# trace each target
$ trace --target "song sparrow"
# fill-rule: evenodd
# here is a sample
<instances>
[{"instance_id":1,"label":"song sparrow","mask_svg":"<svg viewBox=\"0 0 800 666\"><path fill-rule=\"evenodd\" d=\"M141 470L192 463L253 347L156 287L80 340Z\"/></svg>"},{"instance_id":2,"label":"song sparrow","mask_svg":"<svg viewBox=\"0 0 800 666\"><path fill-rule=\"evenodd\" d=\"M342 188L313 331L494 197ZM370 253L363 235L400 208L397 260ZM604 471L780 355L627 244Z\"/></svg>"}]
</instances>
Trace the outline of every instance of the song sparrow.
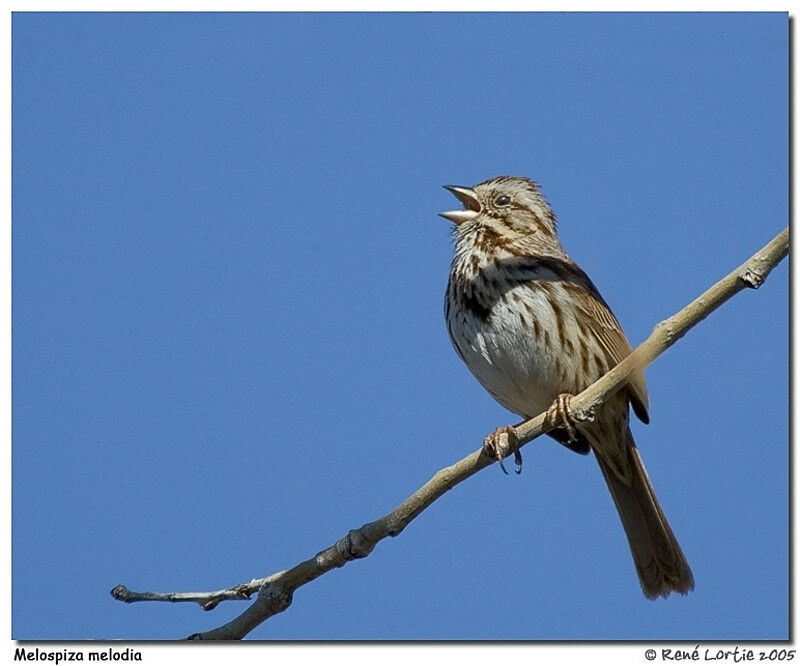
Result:
<instances>
[{"instance_id":1,"label":"song sparrow","mask_svg":"<svg viewBox=\"0 0 800 666\"><path fill-rule=\"evenodd\" d=\"M568 400L603 375L632 351L619 323L592 282L563 249L556 234L556 218L537 184L525 178L502 176L478 184L475 188L446 186L460 201L464 208L440 214L454 223L455 251L445 301L445 318L454 348L478 380L501 405L527 419L554 408L560 416L559 426L548 434L577 453L594 452L625 529L642 589L647 598L666 597L672 590L684 594L694 587L692 572L659 505L629 428L629 403L640 420L648 422L648 399L644 376L637 374L599 410L594 421L575 427ZM493 449L500 432L511 429L500 429L486 440L487 449Z\"/></svg>"}]
</instances>

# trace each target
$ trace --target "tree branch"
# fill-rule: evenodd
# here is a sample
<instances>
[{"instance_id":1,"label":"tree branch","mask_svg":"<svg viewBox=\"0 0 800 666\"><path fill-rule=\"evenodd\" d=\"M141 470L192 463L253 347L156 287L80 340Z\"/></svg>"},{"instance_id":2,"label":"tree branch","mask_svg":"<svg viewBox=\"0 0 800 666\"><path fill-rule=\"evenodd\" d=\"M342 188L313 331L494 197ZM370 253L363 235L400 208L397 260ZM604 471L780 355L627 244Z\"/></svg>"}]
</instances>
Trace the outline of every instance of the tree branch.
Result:
<instances>
[{"instance_id":1,"label":"tree branch","mask_svg":"<svg viewBox=\"0 0 800 666\"><path fill-rule=\"evenodd\" d=\"M454 464L439 471L425 484L392 511L379 519L349 532L334 544L290 569L226 589L211 592L177 593L132 592L122 585L117 586L110 592L114 598L129 603L140 601L194 602L206 610L214 609L222 600L249 599L258 592L257 600L245 611L233 620L213 630L194 634L189 639L206 640L240 639L265 620L289 607L296 589L335 568L343 566L349 561L367 556L379 541L388 536L397 536L414 518L451 488L494 462L481 448ZM571 408L578 421L592 421L599 407L624 384L631 373L646 367L694 326L738 292L746 288L758 288L773 268L789 253L789 232L787 228L744 263L674 315L656 325L650 336L625 359L601 378L571 400ZM515 426L517 442L505 441L504 457L551 429L545 413Z\"/></svg>"}]
</instances>

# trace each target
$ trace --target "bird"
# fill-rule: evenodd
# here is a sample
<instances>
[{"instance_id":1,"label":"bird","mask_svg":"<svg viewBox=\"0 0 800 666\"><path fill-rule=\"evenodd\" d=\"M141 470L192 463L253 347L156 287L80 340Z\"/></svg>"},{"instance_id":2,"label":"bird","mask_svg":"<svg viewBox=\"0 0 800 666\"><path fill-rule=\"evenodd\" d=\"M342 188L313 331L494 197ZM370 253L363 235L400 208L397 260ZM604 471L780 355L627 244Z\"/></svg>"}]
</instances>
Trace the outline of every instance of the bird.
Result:
<instances>
[{"instance_id":1,"label":"bird","mask_svg":"<svg viewBox=\"0 0 800 666\"><path fill-rule=\"evenodd\" d=\"M693 573L660 506L629 427L630 407L641 421L649 423L649 401L644 375L640 370L596 412L594 420L577 424L569 401L633 351L617 319L587 274L568 255L558 239L556 218L539 185L526 177L498 176L471 187L445 185L463 207L439 214L453 223L454 251L445 297L444 312L449 336L458 355L481 385L505 408L527 420L547 411L557 426L547 433L558 442L579 454L593 452L622 522L642 591L647 598L667 597L672 591L683 595L694 589ZM498 429L483 442L486 452L502 461L498 437L515 434L509 426ZM521 456L517 456L518 472L521 468Z\"/></svg>"}]
</instances>

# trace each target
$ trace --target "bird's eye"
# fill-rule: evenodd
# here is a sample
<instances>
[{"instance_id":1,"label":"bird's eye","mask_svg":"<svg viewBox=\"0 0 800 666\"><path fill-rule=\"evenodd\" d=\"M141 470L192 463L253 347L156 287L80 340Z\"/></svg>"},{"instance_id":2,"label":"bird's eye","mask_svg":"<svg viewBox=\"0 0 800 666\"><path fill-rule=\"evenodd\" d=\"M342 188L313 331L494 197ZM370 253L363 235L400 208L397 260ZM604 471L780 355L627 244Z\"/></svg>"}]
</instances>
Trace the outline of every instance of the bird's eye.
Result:
<instances>
[{"instance_id":1,"label":"bird's eye","mask_svg":"<svg viewBox=\"0 0 800 666\"><path fill-rule=\"evenodd\" d=\"M509 205L511 201L510 197L509 197L505 195L501 195L495 199L495 205L500 206L500 207Z\"/></svg>"}]
</instances>

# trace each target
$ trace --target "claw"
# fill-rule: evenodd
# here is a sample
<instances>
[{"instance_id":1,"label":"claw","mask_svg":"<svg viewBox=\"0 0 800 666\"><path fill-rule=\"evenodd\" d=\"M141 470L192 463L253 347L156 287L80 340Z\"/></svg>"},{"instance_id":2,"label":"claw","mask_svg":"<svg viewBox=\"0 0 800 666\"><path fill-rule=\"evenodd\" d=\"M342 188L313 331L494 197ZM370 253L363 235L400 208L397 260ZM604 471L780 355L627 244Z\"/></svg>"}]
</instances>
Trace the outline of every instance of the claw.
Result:
<instances>
[{"instance_id":1,"label":"claw","mask_svg":"<svg viewBox=\"0 0 800 666\"><path fill-rule=\"evenodd\" d=\"M573 396L571 394L563 393L558 395L556 399L547 412L547 418L554 427L560 427L566 430L569 443L575 443L578 441L577 436L577 424L570 403Z\"/></svg>"},{"instance_id":2,"label":"claw","mask_svg":"<svg viewBox=\"0 0 800 666\"><path fill-rule=\"evenodd\" d=\"M507 475L509 474L504 465L504 450L507 450L506 445L502 443L501 439L504 435L510 445L516 445L518 440L515 429L511 426L498 427L492 434L486 436L484 440L483 447L486 455L498 461L503 472ZM521 454L515 450L514 455L517 475L521 470Z\"/></svg>"}]
</instances>

